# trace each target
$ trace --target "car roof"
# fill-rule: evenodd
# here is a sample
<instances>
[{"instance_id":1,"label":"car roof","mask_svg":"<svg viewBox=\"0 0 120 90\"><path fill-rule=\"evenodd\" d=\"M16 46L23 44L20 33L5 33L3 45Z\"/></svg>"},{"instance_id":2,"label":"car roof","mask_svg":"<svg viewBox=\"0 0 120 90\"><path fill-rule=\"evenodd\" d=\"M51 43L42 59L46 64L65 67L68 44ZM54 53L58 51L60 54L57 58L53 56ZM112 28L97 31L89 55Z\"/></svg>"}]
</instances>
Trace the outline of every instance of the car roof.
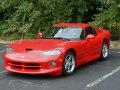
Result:
<instances>
[{"instance_id":1,"label":"car roof","mask_svg":"<svg viewBox=\"0 0 120 90\"><path fill-rule=\"evenodd\" d=\"M90 26L89 24L83 23L57 23L59 24L55 24L51 27L79 27L84 28Z\"/></svg>"}]
</instances>

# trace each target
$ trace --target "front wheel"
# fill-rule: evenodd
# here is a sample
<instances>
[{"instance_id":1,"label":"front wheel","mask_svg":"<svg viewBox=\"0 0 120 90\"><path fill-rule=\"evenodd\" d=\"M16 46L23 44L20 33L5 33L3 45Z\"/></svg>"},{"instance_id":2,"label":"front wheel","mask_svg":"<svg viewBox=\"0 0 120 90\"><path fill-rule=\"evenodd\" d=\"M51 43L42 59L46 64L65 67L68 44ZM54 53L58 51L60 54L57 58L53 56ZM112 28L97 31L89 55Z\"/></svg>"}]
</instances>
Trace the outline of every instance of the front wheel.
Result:
<instances>
[{"instance_id":1,"label":"front wheel","mask_svg":"<svg viewBox=\"0 0 120 90\"><path fill-rule=\"evenodd\" d=\"M101 53L100 60L104 60L108 57L109 51L108 46L106 42L104 42L102 46L102 47Z\"/></svg>"},{"instance_id":2,"label":"front wheel","mask_svg":"<svg viewBox=\"0 0 120 90\"><path fill-rule=\"evenodd\" d=\"M62 71L63 75L70 75L74 72L75 68L76 61L75 54L74 53L69 51L70 52L67 52L64 59L63 65L62 69L63 67Z\"/></svg>"}]
</instances>

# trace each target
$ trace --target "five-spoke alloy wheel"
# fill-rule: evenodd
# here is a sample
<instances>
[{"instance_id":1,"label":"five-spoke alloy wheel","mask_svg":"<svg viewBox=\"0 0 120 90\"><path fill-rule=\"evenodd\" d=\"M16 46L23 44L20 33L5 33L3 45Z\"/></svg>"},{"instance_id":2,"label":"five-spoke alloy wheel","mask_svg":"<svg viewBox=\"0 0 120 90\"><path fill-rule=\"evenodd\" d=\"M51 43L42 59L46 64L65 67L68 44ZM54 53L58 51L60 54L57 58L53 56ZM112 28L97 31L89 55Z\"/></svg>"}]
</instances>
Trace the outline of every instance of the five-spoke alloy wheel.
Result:
<instances>
[{"instance_id":1,"label":"five-spoke alloy wheel","mask_svg":"<svg viewBox=\"0 0 120 90\"><path fill-rule=\"evenodd\" d=\"M106 42L104 42L102 47L100 59L103 60L107 58L109 53L109 51L108 46Z\"/></svg>"},{"instance_id":2,"label":"five-spoke alloy wheel","mask_svg":"<svg viewBox=\"0 0 120 90\"><path fill-rule=\"evenodd\" d=\"M65 75L69 75L73 73L75 69L76 61L75 54L72 52L70 51L66 53L63 64L63 74Z\"/></svg>"}]
</instances>

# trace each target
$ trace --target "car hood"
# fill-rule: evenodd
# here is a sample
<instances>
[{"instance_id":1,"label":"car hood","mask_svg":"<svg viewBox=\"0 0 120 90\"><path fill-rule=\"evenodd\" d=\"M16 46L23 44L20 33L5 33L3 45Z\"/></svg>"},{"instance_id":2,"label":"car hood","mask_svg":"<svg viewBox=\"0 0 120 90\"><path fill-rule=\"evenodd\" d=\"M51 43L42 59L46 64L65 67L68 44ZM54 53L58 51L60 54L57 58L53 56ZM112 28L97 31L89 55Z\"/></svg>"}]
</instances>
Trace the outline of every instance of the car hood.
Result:
<instances>
[{"instance_id":1,"label":"car hood","mask_svg":"<svg viewBox=\"0 0 120 90\"><path fill-rule=\"evenodd\" d=\"M37 39L39 40L27 40L19 41L14 43L9 46L10 47L15 51L13 52L20 52L35 51L46 51L50 50L57 49L61 48L66 45L69 41L62 40L50 39L39 39L41 40Z\"/></svg>"}]
</instances>

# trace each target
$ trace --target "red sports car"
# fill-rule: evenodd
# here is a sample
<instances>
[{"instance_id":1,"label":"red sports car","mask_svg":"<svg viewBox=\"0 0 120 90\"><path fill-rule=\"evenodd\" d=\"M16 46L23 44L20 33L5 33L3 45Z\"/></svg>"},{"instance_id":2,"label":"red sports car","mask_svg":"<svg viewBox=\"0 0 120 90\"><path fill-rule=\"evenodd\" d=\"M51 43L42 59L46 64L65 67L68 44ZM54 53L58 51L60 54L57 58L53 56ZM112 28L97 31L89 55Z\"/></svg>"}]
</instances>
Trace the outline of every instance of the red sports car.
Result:
<instances>
[{"instance_id":1,"label":"red sports car","mask_svg":"<svg viewBox=\"0 0 120 90\"><path fill-rule=\"evenodd\" d=\"M90 62L94 60L100 59L103 60L107 58L108 56L110 45L110 34L108 30L100 29L98 29L88 24L80 23L61 23L53 25L49 30L46 31L44 35L41 33L38 34L39 38L38 39L30 40L26 40L20 41L13 43L10 45L9 46L4 53L4 68L9 71L18 73L33 74L44 74L55 75L59 75L63 74L64 75L68 75L72 74L75 70L75 68L85 63Z\"/></svg>"}]
</instances>

